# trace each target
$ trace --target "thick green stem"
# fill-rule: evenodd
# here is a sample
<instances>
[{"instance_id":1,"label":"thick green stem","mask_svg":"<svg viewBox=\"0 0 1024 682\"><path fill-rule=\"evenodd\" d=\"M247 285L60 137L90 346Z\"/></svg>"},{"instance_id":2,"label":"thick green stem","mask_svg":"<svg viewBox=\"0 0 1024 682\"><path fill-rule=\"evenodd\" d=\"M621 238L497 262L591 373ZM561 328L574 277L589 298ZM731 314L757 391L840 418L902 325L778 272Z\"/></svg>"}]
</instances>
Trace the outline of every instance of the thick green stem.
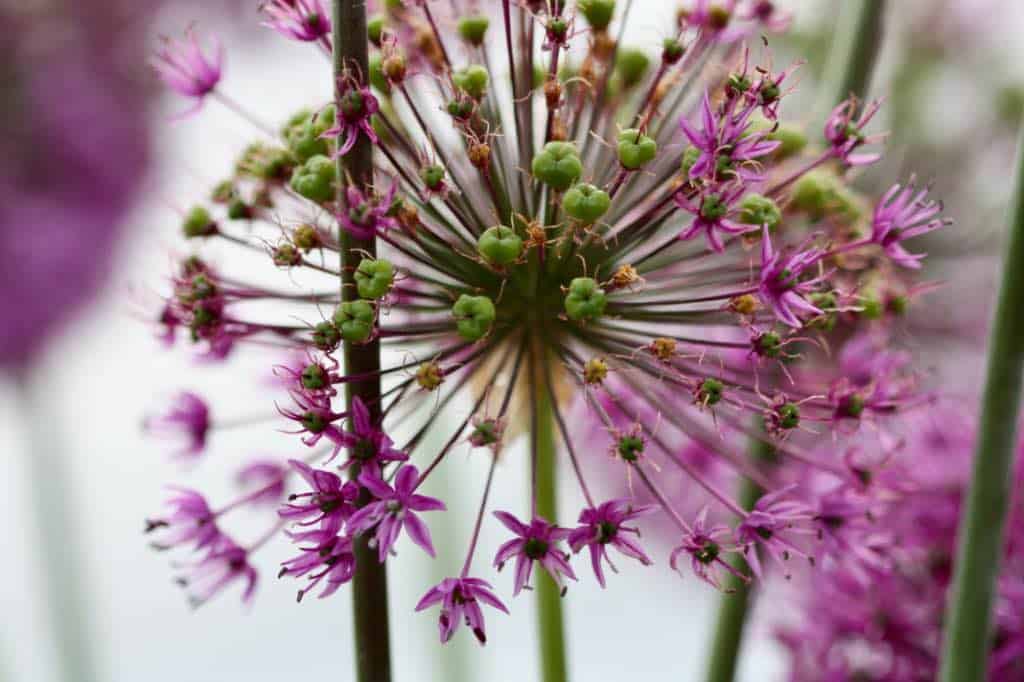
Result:
<instances>
[{"instance_id":1,"label":"thick green stem","mask_svg":"<svg viewBox=\"0 0 1024 682\"><path fill-rule=\"evenodd\" d=\"M732 574L728 574L724 582L725 593L721 595L717 623L713 640L706 678L707 682L732 682L735 676L747 616L752 599L752 587ZM744 479L739 490L738 500L741 507L747 510L751 509L763 493L762 489L749 479ZM763 440L753 440L751 446L752 458L758 461L769 459L773 453L770 444ZM737 558L734 566L745 573L749 573L746 563L742 558Z\"/></svg>"},{"instance_id":2,"label":"thick green stem","mask_svg":"<svg viewBox=\"0 0 1024 682\"><path fill-rule=\"evenodd\" d=\"M554 428L553 405L541 372L547 370L535 367L534 395L536 415L533 438L536 451L536 513L552 523L557 523L557 479L556 474L557 448ZM562 603L559 587L545 572L536 577L536 586L539 642L540 646L541 678L543 682L564 682L568 679Z\"/></svg>"},{"instance_id":3,"label":"thick green stem","mask_svg":"<svg viewBox=\"0 0 1024 682\"><path fill-rule=\"evenodd\" d=\"M953 589L947 607L947 623L942 659L941 678L942 682L960 682L984 679L991 642L991 611L1003 544L1003 529L1006 517L1019 412L1024 356L1024 132L1022 128L1018 149L1017 172L1007 248L1000 291L989 341L987 376L975 452L972 479L960 526Z\"/></svg>"},{"instance_id":4,"label":"thick green stem","mask_svg":"<svg viewBox=\"0 0 1024 682\"><path fill-rule=\"evenodd\" d=\"M355 643L355 659L358 682L390 682L391 673L386 566L378 561L377 552L368 546L368 538L360 537L355 542L356 571L352 582ZM368 73L367 22L365 0L332 0L333 73L335 81L335 98L339 119L341 115L341 95L355 84L365 85ZM353 399L358 396L367 405L374 421L380 420L380 348L377 339L365 344L345 343L344 354L346 374L361 375L363 379L346 383L346 407L350 407ZM339 187L338 202L344 207L344 184L351 183L367 192L373 180L372 145L365 135L360 135L354 147L338 160ZM375 239L357 239L339 227L342 278L341 297L344 302L358 298L354 282L354 270L362 255L373 257L376 253ZM363 502L368 500L368 491L363 491ZM353 467L352 476L358 475L357 467Z\"/></svg>"},{"instance_id":5,"label":"thick green stem","mask_svg":"<svg viewBox=\"0 0 1024 682\"><path fill-rule=\"evenodd\" d=\"M36 526L36 543L41 563L39 571L46 594L44 599L48 612L48 625L53 634L60 680L64 682L96 682L102 678L97 672L94 651L91 645L89 607L83 579L89 572L83 571L80 523L80 517L76 517L76 495L69 468L70 463L62 455L59 439L54 432L53 416L48 397L41 395L41 387L35 386L27 375L18 377L19 402L24 410L23 420L28 430L28 445L25 459L29 477L29 497L33 504ZM18 619L12 612L9 617L12 624Z\"/></svg>"},{"instance_id":6,"label":"thick green stem","mask_svg":"<svg viewBox=\"0 0 1024 682\"><path fill-rule=\"evenodd\" d=\"M840 15L824 75L819 104L819 119L824 120L832 108L851 95L862 98L866 96L883 35L883 18L886 0L847 0Z\"/></svg>"}]
</instances>

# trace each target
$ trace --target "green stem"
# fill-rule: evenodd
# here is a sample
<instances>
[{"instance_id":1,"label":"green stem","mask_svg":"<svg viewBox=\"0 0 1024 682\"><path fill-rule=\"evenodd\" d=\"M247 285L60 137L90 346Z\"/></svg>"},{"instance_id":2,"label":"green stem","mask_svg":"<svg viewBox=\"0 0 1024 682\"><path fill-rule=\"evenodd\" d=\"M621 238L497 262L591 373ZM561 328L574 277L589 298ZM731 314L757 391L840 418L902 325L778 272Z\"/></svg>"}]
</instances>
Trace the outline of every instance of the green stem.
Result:
<instances>
[{"instance_id":1,"label":"green stem","mask_svg":"<svg viewBox=\"0 0 1024 682\"><path fill-rule=\"evenodd\" d=\"M377 552L368 546L368 537L359 537L354 544L356 567L352 583L356 676L357 682L390 682L391 672L386 566L377 560ZM333 71L336 105L340 117L340 97L345 91L347 81L365 85L368 72L367 22L365 0L332 0ZM380 421L380 348L378 339L365 344L344 344L345 373L364 376L363 380L346 383L346 410L357 395L366 404L374 421ZM372 146L366 135L360 135L354 147L338 160L339 187L337 196L339 204L344 205L344 185L350 182L367 192L373 180ZM344 302L359 298L354 283L354 268L362 255L376 256L376 239L356 239L339 226L341 261L341 297ZM362 490L362 503L369 501L369 492ZM353 478L359 474L357 466L349 473Z\"/></svg>"},{"instance_id":2,"label":"green stem","mask_svg":"<svg viewBox=\"0 0 1024 682\"><path fill-rule=\"evenodd\" d=\"M752 587L730 573L724 581L724 592L720 598L717 623L706 678L707 682L732 682L735 677L746 620L752 599ZM750 510L763 493L762 489L749 479L743 479L737 498L742 509ZM772 446L764 440L752 440L751 445L752 458L758 461L763 461L771 458L773 454ZM748 566L742 557L737 557L733 565L743 572L749 574Z\"/></svg>"},{"instance_id":3,"label":"green stem","mask_svg":"<svg viewBox=\"0 0 1024 682\"><path fill-rule=\"evenodd\" d=\"M952 593L947 606L947 624L942 659L941 678L942 682L959 682L984 679L991 642L991 610L1003 544L1003 529L1006 517L1021 396L1022 372L1024 365L1024 132L1022 128L1018 149L1017 171L1009 236L1000 291L989 341L987 376L974 458L972 479L961 522Z\"/></svg>"},{"instance_id":4,"label":"green stem","mask_svg":"<svg viewBox=\"0 0 1024 682\"><path fill-rule=\"evenodd\" d=\"M552 523L557 523L557 478L556 474L557 448L555 437L552 401L541 372L547 372L547 367L534 367L533 396L535 403L534 437L535 457L536 514L543 517ZM541 572L536 582L539 645L540 643L541 681L546 682L564 682L568 680L562 600L558 585L545 573Z\"/></svg>"},{"instance_id":5,"label":"green stem","mask_svg":"<svg viewBox=\"0 0 1024 682\"><path fill-rule=\"evenodd\" d=\"M819 120L824 120L830 111L843 100L852 95L862 99L866 96L882 39L883 18L886 0L847 0L842 10L824 74L819 111Z\"/></svg>"},{"instance_id":6,"label":"green stem","mask_svg":"<svg viewBox=\"0 0 1024 682\"><path fill-rule=\"evenodd\" d=\"M76 496L67 458L61 456L61 445L55 436L52 412L39 386L35 386L27 374L17 377L19 401L24 410L24 422L28 428L29 446L26 450L26 464L29 476L29 497L34 506L37 536L35 544L40 553L40 573L46 593L44 600L48 608L48 625L53 634L60 680L67 682L96 682L102 677L97 673L94 653L91 646L89 609L83 583L81 533L76 522Z\"/></svg>"}]
</instances>

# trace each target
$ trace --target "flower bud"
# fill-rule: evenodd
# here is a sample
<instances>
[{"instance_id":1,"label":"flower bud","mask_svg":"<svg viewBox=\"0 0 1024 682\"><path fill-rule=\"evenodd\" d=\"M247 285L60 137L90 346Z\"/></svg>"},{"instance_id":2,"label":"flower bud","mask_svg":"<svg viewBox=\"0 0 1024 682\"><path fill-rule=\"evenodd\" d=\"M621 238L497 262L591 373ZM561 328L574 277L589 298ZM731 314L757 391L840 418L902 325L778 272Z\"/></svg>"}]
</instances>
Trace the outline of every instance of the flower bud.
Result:
<instances>
[{"instance_id":1,"label":"flower bud","mask_svg":"<svg viewBox=\"0 0 1024 682\"><path fill-rule=\"evenodd\" d=\"M677 344L676 340L668 337L660 337L652 340L647 349L658 359L663 362L667 362L671 360L675 357L677 350Z\"/></svg>"},{"instance_id":2,"label":"flower bud","mask_svg":"<svg viewBox=\"0 0 1024 682\"><path fill-rule=\"evenodd\" d=\"M194 206L186 215L182 224L182 230L185 237L190 238L204 237L212 235L217 232L217 224L213 220L209 212L203 206Z\"/></svg>"},{"instance_id":3,"label":"flower bud","mask_svg":"<svg viewBox=\"0 0 1024 682\"><path fill-rule=\"evenodd\" d=\"M290 183L293 190L300 195L315 202L322 203L335 199L337 172L335 162L325 156L315 155L307 160L304 164L294 170Z\"/></svg>"},{"instance_id":4,"label":"flower bud","mask_svg":"<svg viewBox=\"0 0 1024 682\"><path fill-rule=\"evenodd\" d=\"M496 317L496 309L491 299L485 296L473 296L463 293L452 307L452 313L456 320L457 330L460 336L467 341L477 341L485 337L490 331Z\"/></svg>"},{"instance_id":5,"label":"flower bud","mask_svg":"<svg viewBox=\"0 0 1024 682\"><path fill-rule=\"evenodd\" d=\"M724 389L724 385L720 380L708 377L704 379L698 386L694 396L697 403L707 407L713 406L721 400Z\"/></svg>"},{"instance_id":6,"label":"flower bud","mask_svg":"<svg viewBox=\"0 0 1024 682\"><path fill-rule=\"evenodd\" d=\"M481 142L474 142L468 148L467 153L470 163L475 167L481 169L485 169L489 167L490 163L491 148L488 144Z\"/></svg>"},{"instance_id":7,"label":"flower bud","mask_svg":"<svg viewBox=\"0 0 1024 682\"><path fill-rule=\"evenodd\" d=\"M592 224L602 217L609 209L611 201L609 194L591 184L580 183L573 186L565 193L562 203L562 207L568 215L586 225Z\"/></svg>"},{"instance_id":8,"label":"flower bud","mask_svg":"<svg viewBox=\"0 0 1024 682\"><path fill-rule=\"evenodd\" d=\"M384 76L392 83L397 85L402 83L405 79L407 72L407 61L403 54L396 52L385 57L381 66Z\"/></svg>"},{"instance_id":9,"label":"flower bud","mask_svg":"<svg viewBox=\"0 0 1024 682\"><path fill-rule=\"evenodd\" d=\"M570 283L564 303L566 314L570 319L578 321L586 321L595 319L603 314L607 303L606 294L597 281L589 277L576 277Z\"/></svg>"},{"instance_id":10,"label":"flower bud","mask_svg":"<svg viewBox=\"0 0 1024 682\"><path fill-rule=\"evenodd\" d=\"M390 290L394 281L394 268L390 261L382 259L363 258L357 267L354 277L360 297L372 300L383 298Z\"/></svg>"},{"instance_id":11,"label":"flower bud","mask_svg":"<svg viewBox=\"0 0 1024 682\"><path fill-rule=\"evenodd\" d=\"M420 177L428 189L435 192L443 190L446 172L444 167L440 165L434 164L422 168L419 172Z\"/></svg>"},{"instance_id":12,"label":"flower bud","mask_svg":"<svg viewBox=\"0 0 1024 682\"><path fill-rule=\"evenodd\" d=\"M461 38L471 45L476 46L482 45L489 25L489 19L483 15L473 15L462 18L458 23L457 29Z\"/></svg>"},{"instance_id":13,"label":"flower bud","mask_svg":"<svg viewBox=\"0 0 1024 682\"><path fill-rule=\"evenodd\" d=\"M685 53L685 49L682 43L675 38L666 38L663 43L662 59L665 64L674 64L680 61Z\"/></svg>"},{"instance_id":14,"label":"flower bud","mask_svg":"<svg viewBox=\"0 0 1024 682\"><path fill-rule=\"evenodd\" d=\"M577 5L577 9L592 28L598 32L602 32L606 30L610 23L613 17L615 9L615 0L578 0Z\"/></svg>"},{"instance_id":15,"label":"flower bud","mask_svg":"<svg viewBox=\"0 0 1024 682\"><path fill-rule=\"evenodd\" d=\"M643 454L645 446L644 439L638 435L627 435L619 438L616 447L616 453L622 460L631 463L637 462Z\"/></svg>"},{"instance_id":16,"label":"flower bud","mask_svg":"<svg viewBox=\"0 0 1024 682\"><path fill-rule=\"evenodd\" d=\"M326 352L330 352L337 348L341 341L341 335L335 326L329 322L325 321L317 324L314 328L312 336L313 343L318 349Z\"/></svg>"},{"instance_id":17,"label":"flower bud","mask_svg":"<svg viewBox=\"0 0 1024 682\"><path fill-rule=\"evenodd\" d=\"M381 47L383 37L387 23L387 17L381 14L377 14L370 17L367 22L367 37L369 41L377 47Z\"/></svg>"},{"instance_id":18,"label":"flower bud","mask_svg":"<svg viewBox=\"0 0 1024 682\"><path fill-rule=\"evenodd\" d=\"M740 214L738 219L741 223L766 227L771 231L775 231L781 220L781 211L776 203L771 199L765 196L751 193L743 197L740 202Z\"/></svg>"},{"instance_id":19,"label":"flower bud","mask_svg":"<svg viewBox=\"0 0 1024 682\"><path fill-rule=\"evenodd\" d=\"M564 191L577 181L582 174L582 165L575 146L568 142L553 141L546 144L540 153L534 156L531 169L534 177L558 191Z\"/></svg>"},{"instance_id":20,"label":"flower bud","mask_svg":"<svg viewBox=\"0 0 1024 682\"><path fill-rule=\"evenodd\" d=\"M372 54L369 58L368 68L369 72L369 81L372 87L382 94L387 95L391 93L391 85L383 70L383 57L379 54Z\"/></svg>"},{"instance_id":21,"label":"flower bud","mask_svg":"<svg viewBox=\"0 0 1024 682\"><path fill-rule=\"evenodd\" d=\"M323 246L323 241L318 229L314 226L309 224L302 224L293 231L291 239L293 244L299 249L306 253Z\"/></svg>"},{"instance_id":22,"label":"flower bud","mask_svg":"<svg viewBox=\"0 0 1024 682\"><path fill-rule=\"evenodd\" d=\"M478 239L477 249L480 255L490 264L501 267L510 265L518 260L524 249L523 240L509 227L501 225L488 228Z\"/></svg>"},{"instance_id":23,"label":"flower bud","mask_svg":"<svg viewBox=\"0 0 1024 682\"><path fill-rule=\"evenodd\" d=\"M335 311L333 319L334 325L340 333L341 338L348 342L359 343L367 341L372 334L375 317L374 307L366 301L359 300L357 301L349 301L341 303Z\"/></svg>"},{"instance_id":24,"label":"flower bud","mask_svg":"<svg viewBox=\"0 0 1024 682\"><path fill-rule=\"evenodd\" d=\"M302 256L293 243L285 242L276 246L272 252L272 259L274 264L279 267L293 267L299 265L302 261Z\"/></svg>"},{"instance_id":25,"label":"flower bud","mask_svg":"<svg viewBox=\"0 0 1024 682\"><path fill-rule=\"evenodd\" d=\"M592 358L585 363L583 370L583 377L586 384L591 385L598 385L603 383L607 376L608 372L608 364L601 358Z\"/></svg>"},{"instance_id":26,"label":"flower bud","mask_svg":"<svg viewBox=\"0 0 1024 682\"><path fill-rule=\"evenodd\" d=\"M615 72L624 88L629 88L635 86L642 80L650 65L650 58L641 50L634 48L621 48L618 52L615 65Z\"/></svg>"},{"instance_id":27,"label":"flower bud","mask_svg":"<svg viewBox=\"0 0 1024 682\"><path fill-rule=\"evenodd\" d=\"M489 79L487 70L482 65L470 65L452 74L452 80L456 88L464 92L473 99L478 101L482 99L486 93Z\"/></svg>"},{"instance_id":28,"label":"flower bud","mask_svg":"<svg viewBox=\"0 0 1024 682\"><path fill-rule=\"evenodd\" d=\"M654 159L657 152L657 145L654 139L641 133L638 129L626 129L619 134L618 145L618 158L622 167L628 170L637 170Z\"/></svg>"},{"instance_id":29,"label":"flower bud","mask_svg":"<svg viewBox=\"0 0 1024 682\"><path fill-rule=\"evenodd\" d=\"M423 389L429 392L436 390L444 382L444 372L440 365L435 361L421 363L415 374L415 379L418 385Z\"/></svg>"}]
</instances>

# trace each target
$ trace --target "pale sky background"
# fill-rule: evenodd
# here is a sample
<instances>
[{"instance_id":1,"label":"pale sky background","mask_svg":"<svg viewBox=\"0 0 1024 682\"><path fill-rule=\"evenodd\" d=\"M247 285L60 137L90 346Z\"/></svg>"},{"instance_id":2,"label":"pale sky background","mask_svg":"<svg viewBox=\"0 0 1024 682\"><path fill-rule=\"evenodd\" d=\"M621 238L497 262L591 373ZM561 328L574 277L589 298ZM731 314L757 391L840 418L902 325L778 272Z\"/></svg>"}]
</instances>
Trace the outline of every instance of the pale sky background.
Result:
<instances>
[{"instance_id":1,"label":"pale sky background","mask_svg":"<svg viewBox=\"0 0 1024 682\"><path fill-rule=\"evenodd\" d=\"M170 252L182 253L174 210L203 194L252 135L234 115L211 102L199 116L164 130L150 193L131 219L134 226L107 298L71 327L36 374L51 409L45 440L60 449L76 486L71 504L86 555L67 559L88 590L93 636L105 682L279 682L284 679L352 680L350 602L346 588L329 600L294 603L296 583L276 581L276 564L294 551L280 540L257 557L263 580L253 605L241 606L236 588L193 613L172 581L168 558L149 549L142 533L143 518L158 511L166 482L185 482L225 500L226 475L253 454L285 456L295 452L293 440L259 427L215 434L206 460L193 472L183 471L166 456L160 444L141 437L140 416L182 386L202 391L225 417L266 412L268 395L258 388L267 364L244 353L228 367L197 369L182 347L165 353L137 317L170 268ZM565 598L573 680L639 679L684 682L701 679L718 595L688 574L684 579L667 569L667 546L651 546L658 565L646 569L624 560L604 592L588 574ZM395 680L448 680L444 665L466 665L466 680L530 682L537 679L531 596L511 600L511 574L489 575L513 614L486 613L490 644L481 650L463 630L454 645L442 649L436 639L436 609L417 615L411 609L420 595L443 574L457 570L485 473L486 459L457 455L446 483L463 497L447 515L457 526L444 530L436 518L430 519L440 557L435 566L407 545L390 567ZM0 384L0 566L0 681L52 682L52 651L45 632L43 600L27 479L25 422L13 390ZM262 118L278 122L302 105L319 103L328 94L327 63L309 48L274 39L245 43L230 35L225 91L257 107ZM755 630L743 655L740 679L749 682L779 679L784 662L769 637ZM491 508L519 509L528 489L523 459L513 452L501 467ZM673 3L637 0L632 34L662 37ZM504 534L496 523L486 524L478 561L488 561ZM183 109L184 102L169 98L161 106L162 117ZM184 23L169 19L162 27L169 33ZM780 604L760 606L778 612Z\"/></svg>"}]
</instances>

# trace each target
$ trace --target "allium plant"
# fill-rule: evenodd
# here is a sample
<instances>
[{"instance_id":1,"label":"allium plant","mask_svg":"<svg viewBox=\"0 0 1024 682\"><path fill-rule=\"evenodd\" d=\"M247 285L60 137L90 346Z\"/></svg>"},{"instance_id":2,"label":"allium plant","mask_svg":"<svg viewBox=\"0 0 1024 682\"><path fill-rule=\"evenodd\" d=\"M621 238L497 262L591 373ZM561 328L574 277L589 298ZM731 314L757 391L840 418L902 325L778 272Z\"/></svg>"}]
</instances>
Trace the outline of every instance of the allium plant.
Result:
<instances>
[{"instance_id":1,"label":"allium plant","mask_svg":"<svg viewBox=\"0 0 1024 682\"><path fill-rule=\"evenodd\" d=\"M300 359L278 369L290 397L276 406L277 427L295 432L296 460L279 475L299 479L262 541L242 548L235 576L246 576L255 549L279 529L296 547L280 575L299 579L299 597L316 586L325 597L350 580L358 581L415 544L433 555L427 523L446 505L416 491L456 450L471 447L492 462L461 572L427 591L416 609L440 605L440 639L447 641L463 619L483 643L485 606L505 611L488 559L474 563L482 522L501 523L508 537L492 564L512 567L506 590L536 586L548 611L577 579L605 583L618 560L671 565L717 586L723 572L740 573L732 558L757 554L778 563L822 552L831 523L815 510L820 500L790 481L818 473L852 486L859 476L836 452L811 451L803 432L849 434L881 431L920 400L906 362L882 365L887 342L881 334L847 365L796 362L838 345L878 319L898 315L909 302L915 257L900 249L900 241L944 224L923 189L894 189L872 214L870 202L846 187L846 172L879 158L881 136L869 129L878 104L847 100L809 136L785 121L783 100L796 85L795 67L777 69L757 37L788 22L771 2L695 2L657 44L625 46L614 0L506 2L451 15L443 2L394 3L368 22L369 61L361 65L346 20L326 39L317 3L271 3L266 24L316 50L336 46L333 102L306 102L269 140L261 139L242 151L233 173L184 214L183 234L191 243L222 242L266 254L266 268L320 282L310 290L283 290L239 269L194 255L182 260L159 320L164 338L181 334L208 358L224 359L253 347L277 347ZM533 491L517 508L487 511L488 494L510 443L521 432L528 447ZM721 469L754 479L768 494L752 512L739 507L707 472ZM557 459L577 482L584 504L569 518L557 515L551 491ZM673 523L677 549L661 558L642 542L637 524L659 514ZM258 491L202 517L225 540L175 543L209 555L228 542L222 517L245 510ZM588 467L614 462L625 492L603 497L585 483ZM768 441L788 475L744 456L743 435ZM712 509L687 509L673 501L684 491L699 491ZM247 303L276 300L281 314L258 318ZM679 454L699 442L705 467ZM572 566L586 549L594 577ZM352 4L336 3L336 16L351 18ZM663 490L668 472L681 471L672 491ZM447 439L441 448L428 448L432 431Z\"/></svg>"},{"instance_id":2,"label":"allium plant","mask_svg":"<svg viewBox=\"0 0 1024 682\"><path fill-rule=\"evenodd\" d=\"M845 546L865 548L872 545L881 550L876 560L865 563L855 552L839 554L810 574L795 599L799 609L780 626L780 638L792 656L790 678L795 681L856 680L903 682L938 679L944 610L952 581L958 526L965 501L975 434L974 420L958 406L947 405L909 420L905 442L892 454L872 486L846 490L847 508L834 507L827 511L835 538ZM1016 491L1007 522L1000 577L995 587L995 612L987 675L977 675L994 682L1009 682L1024 679L1024 501L1019 493L1024 489L1024 469L1020 465L1024 448L1018 447L1011 490ZM864 522L865 515L885 516L884 527ZM869 542L866 532L876 536Z\"/></svg>"}]
</instances>

